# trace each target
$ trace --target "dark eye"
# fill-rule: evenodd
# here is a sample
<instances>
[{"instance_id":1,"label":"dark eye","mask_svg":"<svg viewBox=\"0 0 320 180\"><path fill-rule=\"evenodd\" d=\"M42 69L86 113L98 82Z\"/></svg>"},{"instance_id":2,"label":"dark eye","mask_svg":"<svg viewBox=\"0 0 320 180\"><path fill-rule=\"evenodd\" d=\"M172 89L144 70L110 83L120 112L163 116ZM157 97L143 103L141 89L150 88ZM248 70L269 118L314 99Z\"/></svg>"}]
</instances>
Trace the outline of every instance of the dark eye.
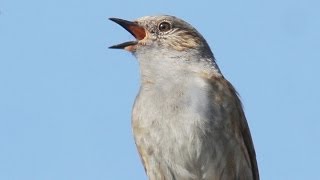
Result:
<instances>
[{"instance_id":1,"label":"dark eye","mask_svg":"<svg viewBox=\"0 0 320 180\"><path fill-rule=\"evenodd\" d=\"M170 30L171 28L171 24L167 22L164 22L160 23L158 27L159 31L164 32L166 32Z\"/></svg>"}]
</instances>

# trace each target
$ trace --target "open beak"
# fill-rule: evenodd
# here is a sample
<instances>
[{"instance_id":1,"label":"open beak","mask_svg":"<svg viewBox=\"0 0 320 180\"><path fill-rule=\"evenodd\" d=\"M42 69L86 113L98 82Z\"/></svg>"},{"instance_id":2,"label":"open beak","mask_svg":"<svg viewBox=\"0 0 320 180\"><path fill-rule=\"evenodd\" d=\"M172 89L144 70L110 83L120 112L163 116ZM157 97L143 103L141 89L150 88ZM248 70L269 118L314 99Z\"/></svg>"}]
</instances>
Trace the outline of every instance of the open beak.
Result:
<instances>
[{"instance_id":1,"label":"open beak","mask_svg":"<svg viewBox=\"0 0 320 180\"><path fill-rule=\"evenodd\" d=\"M120 19L116 18L108 18L112 21L120 25L121 26L133 35L136 39L136 41L130 41L115 45L114 45L108 48L115 49L125 49L131 51L136 44L138 44L139 40L145 39L146 33L145 29L137 24L137 23Z\"/></svg>"}]
</instances>

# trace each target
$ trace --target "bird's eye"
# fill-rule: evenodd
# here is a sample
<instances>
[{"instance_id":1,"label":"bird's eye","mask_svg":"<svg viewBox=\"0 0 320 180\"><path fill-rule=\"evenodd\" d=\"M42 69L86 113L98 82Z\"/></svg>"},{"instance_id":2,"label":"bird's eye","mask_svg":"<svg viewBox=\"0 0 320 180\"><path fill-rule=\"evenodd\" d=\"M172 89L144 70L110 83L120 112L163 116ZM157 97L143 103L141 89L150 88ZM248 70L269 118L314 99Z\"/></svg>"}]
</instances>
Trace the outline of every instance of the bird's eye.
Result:
<instances>
[{"instance_id":1,"label":"bird's eye","mask_svg":"<svg viewBox=\"0 0 320 180\"><path fill-rule=\"evenodd\" d=\"M160 23L158 27L159 31L164 32L166 32L170 30L171 28L171 24L167 22L164 22Z\"/></svg>"}]
</instances>

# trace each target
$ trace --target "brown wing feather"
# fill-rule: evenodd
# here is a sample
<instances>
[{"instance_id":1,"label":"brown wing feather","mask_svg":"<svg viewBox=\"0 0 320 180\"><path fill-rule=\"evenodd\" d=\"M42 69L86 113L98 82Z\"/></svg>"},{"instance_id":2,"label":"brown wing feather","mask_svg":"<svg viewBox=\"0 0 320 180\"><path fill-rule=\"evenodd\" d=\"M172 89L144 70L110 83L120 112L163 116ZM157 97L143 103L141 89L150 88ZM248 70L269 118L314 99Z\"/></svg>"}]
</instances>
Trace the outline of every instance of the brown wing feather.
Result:
<instances>
[{"instance_id":1,"label":"brown wing feather","mask_svg":"<svg viewBox=\"0 0 320 180\"><path fill-rule=\"evenodd\" d=\"M252 139L248 124L243 110L241 101L240 100L237 92L230 82L229 83L226 79L225 81L231 93L233 93L233 95L235 99L236 106L242 108L238 108L239 112L238 111L240 119L239 120L239 124L242 137L246 150L247 150L251 166L252 172L254 179L255 180L259 180L259 176L258 167L256 159L256 155Z\"/></svg>"}]
</instances>

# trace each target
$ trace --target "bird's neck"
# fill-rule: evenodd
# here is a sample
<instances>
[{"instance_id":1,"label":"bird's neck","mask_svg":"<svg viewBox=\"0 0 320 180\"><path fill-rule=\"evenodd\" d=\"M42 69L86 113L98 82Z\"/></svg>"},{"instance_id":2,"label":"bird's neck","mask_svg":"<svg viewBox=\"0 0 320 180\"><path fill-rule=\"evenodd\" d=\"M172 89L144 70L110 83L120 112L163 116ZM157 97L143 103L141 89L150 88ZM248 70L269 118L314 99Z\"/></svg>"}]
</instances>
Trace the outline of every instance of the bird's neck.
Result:
<instances>
[{"instance_id":1,"label":"bird's neck","mask_svg":"<svg viewBox=\"0 0 320 180\"><path fill-rule=\"evenodd\" d=\"M190 52L187 57L183 54L167 54L163 53L161 54L138 57L140 66L141 82L141 86L157 86L161 87L172 86L179 86L189 81L193 81L196 77L203 78L209 78L213 76L221 75L219 69L216 65L213 57L211 58L201 58L190 55Z\"/></svg>"}]
</instances>

